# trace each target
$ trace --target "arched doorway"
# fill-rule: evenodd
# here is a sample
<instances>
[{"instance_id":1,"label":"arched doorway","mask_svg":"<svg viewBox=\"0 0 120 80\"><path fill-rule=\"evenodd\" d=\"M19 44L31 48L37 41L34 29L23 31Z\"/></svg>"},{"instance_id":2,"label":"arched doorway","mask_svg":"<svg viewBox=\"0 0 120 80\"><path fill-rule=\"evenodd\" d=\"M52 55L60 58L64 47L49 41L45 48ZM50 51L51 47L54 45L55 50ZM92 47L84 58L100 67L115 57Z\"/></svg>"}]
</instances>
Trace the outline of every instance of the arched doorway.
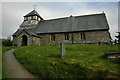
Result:
<instances>
[{"instance_id":1,"label":"arched doorway","mask_svg":"<svg viewBox=\"0 0 120 80\"><path fill-rule=\"evenodd\" d=\"M22 44L20 45L24 46L27 46L27 42L28 40L26 35L23 35L22 38Z\"/></svg>"}]
</instances>

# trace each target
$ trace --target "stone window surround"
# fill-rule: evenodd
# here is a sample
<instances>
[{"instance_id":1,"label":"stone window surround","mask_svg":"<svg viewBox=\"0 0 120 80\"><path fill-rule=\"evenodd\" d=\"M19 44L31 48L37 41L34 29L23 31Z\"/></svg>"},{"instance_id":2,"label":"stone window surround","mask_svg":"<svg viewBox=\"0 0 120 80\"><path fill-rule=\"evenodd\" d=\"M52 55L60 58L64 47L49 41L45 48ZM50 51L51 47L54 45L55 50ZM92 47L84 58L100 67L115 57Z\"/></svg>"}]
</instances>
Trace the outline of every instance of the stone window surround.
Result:
<instances>
[{"instance_id":1,"label":"stone window surround","mask_svg":"<svg viewBox=\"0 0 120 80\"><path fill-rule=\"evenodd\" d=\"M69 40L69 33L65 34L64 33L65 40Z\"/></svg>"},{"instance_id":2,"label":"stone window surround","mask_svg":"<svg viewBox=\"0 0 120 80\"><path fill-rule=\"evenodd\" d=\"M82 40L86 40L86 36L85 33L80 33L80 39Z\"/></svg>"},{"instance_id":3,"label":"stone window surround","mask_svg":"<svg viewBox=\"0 0 120 80\"><path fill-rule=\"evenodd\" d=\"M55 41L55 34L51 34L50 39L51 41Z\"/></svg>"}]
</instances>

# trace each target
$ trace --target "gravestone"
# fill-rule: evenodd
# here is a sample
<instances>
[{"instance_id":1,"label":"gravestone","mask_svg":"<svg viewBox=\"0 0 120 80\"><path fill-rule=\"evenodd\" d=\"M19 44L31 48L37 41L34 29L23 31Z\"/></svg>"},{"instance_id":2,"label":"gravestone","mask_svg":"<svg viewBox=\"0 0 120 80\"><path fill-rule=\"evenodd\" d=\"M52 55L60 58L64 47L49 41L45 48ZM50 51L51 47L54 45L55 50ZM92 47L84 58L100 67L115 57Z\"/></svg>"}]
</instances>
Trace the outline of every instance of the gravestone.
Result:
<instances>
[{"instance_id":1,"label":"gravestone","mask_svg":"<svg viewBox=\"0 0 120 80\"><path fill-rule=\"evenodd\" d=\"M105 55L107 58L112 59L120 59L120 52L106 52Z\"/></svg>"},{"instance_id":2,"label":"gravestone","mask_svg":"<svg viewBox=\"0 0 120 80\"><path fill-rule=\"evenodd\" d=\"M66 50L65 44L63 42L60 44L61 48L61 57L65 56Z\"/></svg>"}]
</instances>

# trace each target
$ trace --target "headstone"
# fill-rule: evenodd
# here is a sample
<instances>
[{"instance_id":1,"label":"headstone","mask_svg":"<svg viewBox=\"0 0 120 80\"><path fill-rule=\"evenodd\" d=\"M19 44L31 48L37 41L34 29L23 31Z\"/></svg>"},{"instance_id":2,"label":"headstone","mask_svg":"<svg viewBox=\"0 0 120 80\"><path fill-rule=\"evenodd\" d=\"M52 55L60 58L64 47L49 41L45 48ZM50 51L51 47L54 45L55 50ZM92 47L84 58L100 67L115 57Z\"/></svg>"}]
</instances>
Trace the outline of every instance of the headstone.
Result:
<instances>
[{"instance_id":1,"label":"headstone","mask_svg":"<svg viewBox=\"0 0 120 80\"><path fill-rule=\"evenodd\" d=\"M65 56L66 50L65 44L62 42L61 45L61 57Z\"/></svg>"},{"instance_id":2,"label":"headstone","mask_svg":"<svg viewBox=\"0 0 120 80\"><path fill-rule=\"evenodd\" d=\"M116 59L114 58L119 59L120 57L120 52L106 52L105 55L107 58L110 58L113 59L111 58Z\"/></svg>"}]
</instances>

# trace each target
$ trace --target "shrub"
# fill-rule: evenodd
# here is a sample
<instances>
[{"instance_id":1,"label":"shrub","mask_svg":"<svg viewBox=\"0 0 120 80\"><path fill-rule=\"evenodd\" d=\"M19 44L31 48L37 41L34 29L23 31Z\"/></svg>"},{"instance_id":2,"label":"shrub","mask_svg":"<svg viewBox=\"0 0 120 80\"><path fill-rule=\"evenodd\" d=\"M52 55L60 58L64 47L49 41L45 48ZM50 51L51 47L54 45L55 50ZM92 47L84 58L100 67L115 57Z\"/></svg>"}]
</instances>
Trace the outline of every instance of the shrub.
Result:
<instances>
[{"instance_id":1,"label":"shrub","mask_svg":"<svg viewBox=\"0 0 120 80\"><path fill-rule=\"evenodd\" d=\"M12 46L12 41L8 39L3 39L2 42L2 46Z\"/></svg>"}]
</instances>

